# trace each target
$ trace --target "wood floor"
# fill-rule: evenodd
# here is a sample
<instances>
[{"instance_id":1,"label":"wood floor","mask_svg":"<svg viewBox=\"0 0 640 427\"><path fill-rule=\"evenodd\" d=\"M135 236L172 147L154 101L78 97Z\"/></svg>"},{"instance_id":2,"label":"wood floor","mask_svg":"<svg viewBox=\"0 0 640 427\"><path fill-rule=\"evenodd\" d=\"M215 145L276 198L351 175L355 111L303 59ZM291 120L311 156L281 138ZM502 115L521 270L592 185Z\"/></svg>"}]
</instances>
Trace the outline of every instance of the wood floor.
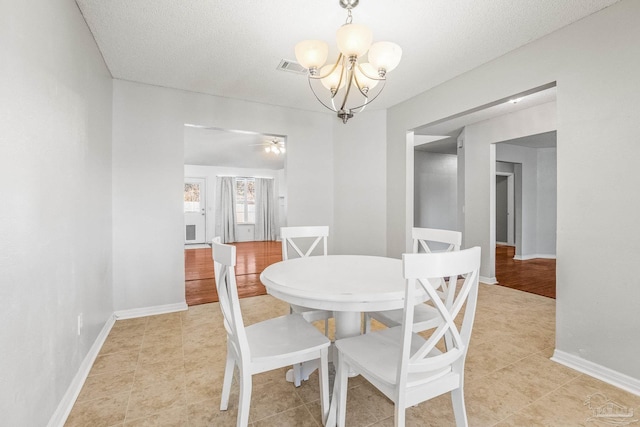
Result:
<instances>
[{"instance_id":1,"label":"wood floor","mask_svg":"<svg viewBox=\"0 0 640 427\"><path fill-rule=\"evenodd\" d=\"M556 259L550 259L514 260L515 250L514 246L496 246L496 275L499 285L532 293L556 299Z\"/></svg>"},{"instance_id":2,"label":"wood floor","mask_svg":"<svg viewBox=\"0 0 640 427\"><path fill-rule=\"evenodd\" d=\"M265 294L266 291L259 278L261 272L269 265L282 260L281 242L242 242L233 244L236 248L236 280L240 298ZM212 256L212 249L185 249L185 285L186 301L189 306L219 301L215 286Z\"/></svg>"},{"instance_id":3,"label":"wood floor","mask_svg":"<svg viewBox=\"0 0 640 427\"><path fill-rule=\"evenodd\" d=\"M556 298L556 288L555 276L556 261L549 259L535 259L523 261L514 260L515 248L508 246L496 246L496 276L500 285L552 298ZM237 262L236 271L238 290L240 298L265 294L266 291L259 278L261 272L269 265L282 260L281 242L244 242L234 244L237 249ZM185 282L186 301L189 306L218 301L215 285L211 249L187 249L185 253Z\"/></svg>"}]
</instances>

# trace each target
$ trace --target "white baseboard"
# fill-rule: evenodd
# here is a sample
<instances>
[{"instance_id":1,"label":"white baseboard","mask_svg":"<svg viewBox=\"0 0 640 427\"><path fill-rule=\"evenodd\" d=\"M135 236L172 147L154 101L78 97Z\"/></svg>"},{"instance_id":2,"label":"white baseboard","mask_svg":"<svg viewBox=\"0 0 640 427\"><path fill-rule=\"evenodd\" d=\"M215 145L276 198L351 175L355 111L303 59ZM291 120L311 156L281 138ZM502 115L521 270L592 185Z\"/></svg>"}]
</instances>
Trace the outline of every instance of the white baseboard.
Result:
<instances>
[{"instance_id":1,"label":"white baseboard","mask_svg":"<svg viewBox=\"0 0 640 427\"><path fill-rule=\"evenodd\" d=\"M535 258L542 259L556 259L556 255L554 254L533 254L531 255L517 255L512 259L519 260L524 260L537 259Z\"/></svg>"},{"instance_id":2,"label":"white baseboard","mask_svg":"<svg viewBox=\"0 0 640 427\"><path fill-rule=\"evenodd\" d=\"M148 307L125 310L116 311L114 314L116 319L118 320L135 318L168 313L180 311L186 311L188 307L185 301L180 303L170 304Z\"/></svg>"},{"instance_id":3,"label":"white baseboard","mask_svg":"<svg viewBox=\"0 0 640 427\"><path fill-rule=\"evenodd\" d=\"M491 285L498 284L497 278L495 277L488 277L480 276L478 280L482 283Z\"/></svg>"},{"instance_id":4,"label":"white baseboard","mask_svg":"<svg viewBox=\"0 0 640 427\"><path fill-rule=\"evenodd\" d=\"M603 381L614 386L634 394L640 396L640 380L605 367L568 353L556 349L551 359L556 362L583 373Z\"/></svg>"},{"instance_id":5,"label":"white baseboard","mask_svg":"<svg viewBox=\"0 0 640 427\"><path fill-rule=\"evenodd\" d=\"M62 427L66 421L92 367L95 360L111 330L116 321L116 317L113 313L108 319L91 347L88 353L82 362L77 372L53 415L49 420L48 427Z\"/></svg>"}]
</instances>

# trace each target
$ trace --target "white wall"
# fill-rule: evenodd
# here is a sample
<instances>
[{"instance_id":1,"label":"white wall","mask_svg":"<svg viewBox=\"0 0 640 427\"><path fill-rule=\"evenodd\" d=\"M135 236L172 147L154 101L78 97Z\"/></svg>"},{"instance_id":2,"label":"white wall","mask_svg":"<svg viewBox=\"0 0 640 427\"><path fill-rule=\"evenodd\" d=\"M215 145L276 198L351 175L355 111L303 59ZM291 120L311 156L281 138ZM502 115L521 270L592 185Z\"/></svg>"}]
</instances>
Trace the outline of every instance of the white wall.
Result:
<instances>
[{"instance_id":1,"label":"white wall","mask_svg":"<svg viewBox=\"0 0 640 427\"><path fill-rule=\"evenodd\" d=\"M48 423L99 333L112 313L111 212L111 77L74 1L55 0L36 2L3 2L0 15L0 192L0 349L0 424L8 426L43 426ZM84 324L81 335L77 336L77 315L83 312Z\"/></svg>"},{"instance_id":2,"label":"white wall","mask_svg":"<svg viewBox=\"0 0 640 427\"><path fill-rule=\"evenodd\" d=\"M238 176L247 177L270 178L274 179L274 189L280 197L286 197L286 183L280 182L284 177L284 170L256 169L243 168L193 165L184 165L184 177L205 178L206 198L206 223L205 228L206 232L205 241L210 242L215 235L215 214L216 180L217 176ZM237 241L242 242L255 240L255 229L254 225L238 225ZM278 212L279 223L286 222L286 211Z\"/></svg>"},{"instance_id":3,"label":"white wall","mask_svg":"<svg viewBox=\"0 0 640 427\"><path fill-rule=\"evenodd\" d=\"M334 242L332 253L345 254L385 255L386 249L385 229L386 217L384 207L386 199L385 149L386 111L368 111L355 115L346 125L333 117L334 159L333 169L334 179L334 208L335 226L330 231L330 242Z\"/></svg>"},{"instance_id":4,"label":"white wall","mask_svg":"<svg viewBox=\"0 0 640 427\"><path fill-rule=\"evenodd\" d=\"M557 148L541 148L537 150L537 225L537 255L552 258L556 256L557 211Z\"/></svg>"},{"instance_id":5,"label":"white wall","mask_svg":"<svg viewBox=\"0 0 640 427\"><path fill-rule=\"evenodd\" d=\"M270 134L287 135L287 152L286 167L288 200L287 213L289 225L318 224L333 225L332 122L333 116L157 87L118 80L114 80L113 121L113 242L114 298L116 310L185 303L184 284L183 185L184 173L183 158L184 146L183 129L185 123L227 129L238 129Z\"/></svg>"},{"instance_id":6,"label":"white wall","mask_svg":"<svg viewBox=\"0 0 640 427\"><path fill-rule=\"evenodd\" d=\"M640 50L635 47L640 37L640 1L623 0L614 5L447 82L388 110L387 187L398 189L387 193L387 246L389 255L396 255L406 248L406 203L404 199L406 176L406 131L509 96L553 82L557 82L557 201L557 319L556 350L572 358L595 364L632 379L640 381L640 365L636 361L640 350L640 341L632 338L640 328L636 302L640 297L640 284L635 270L640 254L640 230L637 226L637 213L640 208L640 193L636 188L640 178L637 160L640 156L640 104L636 101L640 95ZM480 183L478 191L485 196L493 175L486 150L479 149L477 161L487 166L465 171ZM472 212L467 205L467 216L472 215L466 225L487 228L486 213ZM469 242L486 246L489 237L481 235ZM474 157L467 139L467 161ZM603 169L602 164L616 166ZM483 269L487 261L483 254Z\"/></svg>"},{"instance_id":7,"label":"white wall","mask_svg":"<svg viewBox=\"0 0 640 427\"><path fill-rule=\"evenodd\" d=\"M414 150L414 226L441 229L458 230L457 221L457 155L432 153Z\"/></svg>"}]
</instances>

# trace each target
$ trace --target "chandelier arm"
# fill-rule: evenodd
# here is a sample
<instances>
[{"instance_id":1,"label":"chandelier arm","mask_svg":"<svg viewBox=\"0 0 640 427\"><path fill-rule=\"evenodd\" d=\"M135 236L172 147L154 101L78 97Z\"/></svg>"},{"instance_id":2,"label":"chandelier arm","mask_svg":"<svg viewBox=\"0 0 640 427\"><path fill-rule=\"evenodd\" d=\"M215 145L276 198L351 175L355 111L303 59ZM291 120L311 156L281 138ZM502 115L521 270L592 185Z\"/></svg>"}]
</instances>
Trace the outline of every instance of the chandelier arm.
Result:
<instances>
[{"instance_id":1,"label":"chandelier arm","mask_svg":"<svg viewBox=\"0 0 640 427\"><path fill-rule=\"evenodd\" d=\"M369 102L368 98L365 98L365 102L358 111L354 111L354 113L359 113L363 112L366 107L366 105L367 107Z\"/></svg>"},{"instance_id":2,"label":"chandelier arm","mask_svg":"<svg viewBox=\"0 0 640 427\"><path fill-rule=\"evenodd\" d=\"M347 73L349 73L349 77L347 82L346 85L347 85L345 94L342 103L340 110L344 110L350 93L350 91L354 77L355 71L354 73L353 65L350 72L347 69Z\"/></svg>"},{"instance_id":3,"label":"chandelier arm","mask_svg":"<svg viewBox=\"0 0 640 427\"><path fill-rule=\"evenodd\" d=\"M335 105L333 108L324 103L318 96L311 83L311 76L309 76L308 81L310 88L313 94L317 100L319 102L326 108L334 112L335 112L339 111L335 108ZM333 103L333 95L332 97L332 105Z\"/></svg>"},{"instance_id":4,"label":"chandelier arm","mask_svg":"<svg viewBox=\"0 0 640 427\"><path fill-rule=\"evenodd\" d=\"M386 80L386 76L384 77L376 76L378 77L373 77L368 74L361 66L358 62L358 68L363 74L363 75L372 80L381 81Z\"/></svg>"},{"instance_id":5,"label":"chandelier arm","mask_svg":"<svg viewBox=\"0 0 640 427\"><path fill-rule=\"evenodd\" d=\"M382 86L375 96L370 99L366 97L367 101L365 103L355 107L350 108L352 111L365 106L374 101L382 92L386 84L386 80L385 79L382 83Z\"/></svg>"},{"instance_id":6,"label":"chandelier arm","mask_svg":"<svg viewBox=\"0 0 640 427\"><path fill-rule=\"evenodd\" d=\"M331 75L336 69L341 62L343 55L344 54L340 53L335 63L331 69L327 74L314 76L309 75L309 77L318 80L323 79Z\"/></svg>"},{"instance_id":7,"label":"chandelier arm","mask_svg":"<svg viewBox=\"0 0 640 427\"><path fill-rule=\"evenodd\" d=\"M358 89L359 91L366 100L368 99L368 93L365 93L361 87L361 86L360 82L359 82L356 74L354 72L354 77L355 85ZM367 102L368 101L365 101L365 106Z\"/></svg>"}]
</instances>

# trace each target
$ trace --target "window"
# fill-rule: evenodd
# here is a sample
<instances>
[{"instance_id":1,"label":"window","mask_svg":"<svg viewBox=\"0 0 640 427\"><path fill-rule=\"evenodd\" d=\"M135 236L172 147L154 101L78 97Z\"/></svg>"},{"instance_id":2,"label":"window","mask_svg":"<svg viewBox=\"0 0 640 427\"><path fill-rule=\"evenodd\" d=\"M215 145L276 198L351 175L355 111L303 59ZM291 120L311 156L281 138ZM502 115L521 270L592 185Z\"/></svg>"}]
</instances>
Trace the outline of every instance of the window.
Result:
<instances>
[{"instance_id":1,"label":"window","mask_svg":"<svg viewBox=\"0 0 640 427\"><path fill-rule=\"evenodd\" d=\"M196 183L185 183L184 194L184 212L200 212L200 184Z\"/></svg>"},{"instance_id":2,"label":"window","mask_svg":"<svg viewBox=\"0 0 640 427\"><path fill-rule=\"evenodd\" d=\"M236 178L236 220L237 224L251 224L255 223L255 179L251 178Z\"/></svg>"}]
</instances>

